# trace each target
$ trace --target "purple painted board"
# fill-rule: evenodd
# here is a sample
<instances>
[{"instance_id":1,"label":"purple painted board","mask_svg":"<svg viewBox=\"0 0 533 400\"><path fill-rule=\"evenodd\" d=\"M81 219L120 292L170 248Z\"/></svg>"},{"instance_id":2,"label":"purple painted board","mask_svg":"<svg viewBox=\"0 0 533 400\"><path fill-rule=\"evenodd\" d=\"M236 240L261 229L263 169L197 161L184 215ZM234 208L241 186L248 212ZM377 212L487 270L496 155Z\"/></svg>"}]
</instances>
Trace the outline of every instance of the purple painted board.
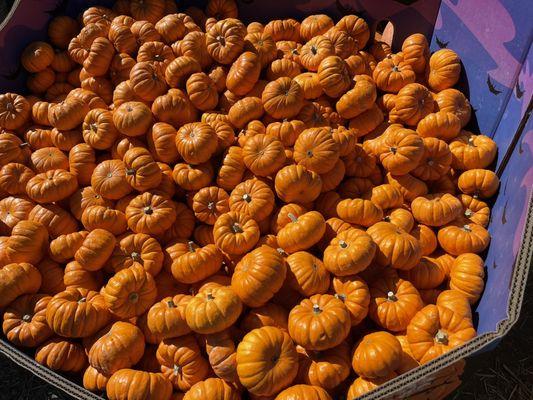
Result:
<instances>
[{"instance_id":1,"label":"purple painted board","mask_svg":"<svg viewBox=\"0 0 533 400\"><path fill-rule=\"evenodd\" d=\"M533 119L530 118L502 174L500 191L492 210L491 222L489 228L492 237L485 263L487 270L486 296L482 296L476 311L479 317L478 332L483 333L495 330L499 322L507 318L507 310L509 294L509 287L515 259L521 244L527 209L527 205L531 199L533 183Z\"/></svg>"},{"instance_id":2,"label":"purple painted board","mask_svg":"<svg viewBox=\"0 0 533 400\"><path fill-rule=\"evenodd\" d=\"M528 105L533 90L532 73L532 57L527 55L530 50L533 33L533 9L526 6L527 2L517 1L482 0L443 0L436 23L431 47L433 51L443 47L451 48L459 54L464 65L465 75L461 88L468 93L475 117L476 127L478 131L494 138L500 149L497 165L501 163ZM507 106L507 102L513 102L512 108ZM498 128L503 124L504 129Z\"/></svg>"}]
</instances>

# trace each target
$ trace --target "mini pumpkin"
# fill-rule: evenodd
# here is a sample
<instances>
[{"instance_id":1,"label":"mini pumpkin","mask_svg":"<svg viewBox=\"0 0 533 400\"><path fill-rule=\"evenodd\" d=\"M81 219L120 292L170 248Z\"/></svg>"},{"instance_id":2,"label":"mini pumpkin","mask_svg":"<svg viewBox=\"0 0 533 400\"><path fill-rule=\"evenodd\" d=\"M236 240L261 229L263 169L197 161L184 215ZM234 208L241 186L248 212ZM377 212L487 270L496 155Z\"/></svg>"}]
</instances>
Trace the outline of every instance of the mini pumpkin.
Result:
<instances>
[{"instance_id":1,"label":"mini pumpkin","mask_svg":"<svg viewBox=\"0 0 533 400\"><path fill-rule=\"evenodd\" d=\"M331 241L324 251L324 266L332 273L337 276L345 276L355 274L364 270L369 266L376 252L376 246L368 234L358 229L348 229L338 233Z\"/></svg>"},{"instance_id":2,"label":"mini pumpkin","mask_svg":"<svg viewBox=\"0 0 533 400\"><path fill-rule=\"evenodd\" d=\"M386 222L378 222L367 230L368 234L370 235L377 246L376 257L376 261L382 265L390 265L394 268L399 269L408 270L414 267L418 262L421 256L421 251L419 243L415 238L393 224Z\"/></svg>"},{"instance_id":3,"label":"mini pumpkin","mask_svg":"<svg viewBox=\"0 0 533 400\"><path fill-rule=\"evenodd\" d=\"M289 333L295 342L308 350L324 350L329 349L338 345L347 337L351 327L350 313L342 301L331 295L323 294L325 295L318 294L304 300L298 305L292 309L289 315Z\"/></svg>"},{"instance_id":4,"label":"mini pumpkin","mask_svg":"<svg viewBox=\"0 0 533 400\"><path fill-rule=\"evenodd\" d=\"M290 336L285 332L276 327L266 326L248 332L242 339L237 348L237 371L240 382L250 393L260 396L270 396L275 394L292 383L297 373L298 358L296 350ZM272 359L276 360L273 364Z\"/></svg>"},{"instance_id":5,"label":"mini pumpkin","mask_svg":"<svg viewBox=\"0 0 533 400\"><path fill-rule=\"evenodd\" d=\"M231 287L217 287L198 294L188 302L185 313L187 325L195 332L205 334L210 334L220 332L234 324L239 317L242 311L242 304L240 299Z\"/></svg>"},{"instance_id":6,"label":"mini pumpkin","mask_svg":"<svg viewBox=\"0 0 533 400\"><path fill-rule=\"evenodd\" d=\"M276 137L266 134L258 134L246 141L242 151L243 157L243 161L247 168L253 173L258 176L266 176L274 174L285 164L286 158L283 143L275 138Z\"/></svg>"},{"instance_id":7,"label":"mini pumpkin","mask_svg":"<svg viewBox=\"0 0 533 400\"><path fill-rule=\"evenodd\" d=\"M371 379L382 378L387 376L394 372L400 365L402 354L402 348L400 343L396 337L388 332L380 331L365 335L356 345L352 360L352 366L354 370L360 376Z\"/></svg>"},{"instance_id":8,"label":"mini pumpkin","mask_svg":"<svg viewBox=\"0 0 533 400\"><path fill-rule=\"evenodd\" d=\"M280 247L290 254L300 250L306 250L318 242L325 232L325 221L321 214L316 211L310 211L298 217L289 215L291 222L286 225L279 231L277 236Z\"/></svg>"},{"instance_id":9,"label":"mini pumpkin","mask_svg":"<svg viewBox=\"0 0 533 400\"><path fill-rule=\"evenodd\" d=\"M286 258L287 266L287 279L289 285L303 295L308 297L317 294L322 294L326 292L330 285L330 278L329 273L323 264L321 260L310 253L304 251L300 251L290 255Z\"/></svg>"},{"instance_id":10,"label":"mini pumpkin","mask_svg":"<svg viewBox=\"0 0 533 400\"><path fill-rule=\"evenodd\" d=\"M259 227L253 219L242 213L231 211L218 217L213 228L213 233L216 246L226 253L238 255L245 253L255 246L260 237Z\"/></svg>"},{"instance_id":11,"label":"mini pumpkin","mask_svg":"<svg viewBox=\"0 0 533 400\"><path fill-rule=\"evenodd\" d=\"M440 246L448 253L455 256L467 253L479 253L486 249L490 241L490 236L487 230L482 226L475 224L464 224L461 220L441 228L438 232L437 236Z\"/></svg>"},{"instance_id":12,"label":"mini pumpkin","mask_svg":"<svg viewBox=\"0 0 533 400\"><path fill-rule=\"evenodd\" d=\"M429 60L428 77L428 83L431 89L435 91L441 91L445 89L453 87L458 81L461 70L461 66L459 57L453 50L445 48L446 49L441 49L432 54Z\"/></svg>"},{"instance_id":13,"label":"mini pumpkin","mask_svg":"<svg viewBox=\"0 0 533 400\"><path fill-rule=\"evenodd\" d=\"M370 301L370 291L365 281L356 275L348 275L350 276L334 277L332 281L332 288L335 293L335 297L343 301L350 314L351 323L352 327L357 325L362 322L368 313Z\"/></svg>"},{"instance_id":14,"label":"mini pumpkin","mask_svg":"<svg viewBox=\"0 0 533 400\"><path fill-rule=\"evenodd\" d=\"M106 303L110 311L121 318L129 318L143 314L154 302L157 294L154 278L139 265L134 265L116 273L107 283L103 289L103 295Z\"/></svg>"},{"instance_id":15,"label":"mini pumpkin","mask_svg":"<svg viewBox=\"0 0 533 400\"><path fill-rule=\"evenodd\" d=\"M269 301L272 297L281 287L285 278L287 269L285 262L279 252L268 246L262 246L253 250L244 256L237 264L231 280L231 287L243 302L245 304L252 307L258 307L263 305Z\"/></svg>"},{"instance_id":16,"label":"mini pumpkin","mask_svg":"<svg viewBox=\"0 0 533 400\"><path fill-rule=\"evenodd\" d=\"M497 175L492 171L484 169L472 169L462 173L459 177L457 185L461 191L466 194L473 195L476 199L477 197L484 198L491 198L498 190L500 181Z\"/></svg>"},{"instance_id":17,"label":"mini pumpkin","mask_svg":"<svg viewBox=\"0 0 533 400\"><path fill-rule=\"evenodd\" d=\"M91 336L106 325L110 321L111 316L107 309L103 296L96 292L81 288L69 288L63 292L56 294L48 303L46 310L46 322L53 332L61 336L71 338L78 338Z\"/></svg>"},{"instance_id":18,"label":"mini pumpkin","mask_svg":"<svg viewBox=\"0 0 533 400\"><path fill-rule=\"evenodd\" d=\"M184 283L195 283L201 281L214 274L221 268L222 262L222 253L212 244L208 244L203 247L197 246L194 242L190 241L179 240L165 249L165 265L169 266L173 276L178 281Z\"/></svg>"},{"instance_id":19,"label":"mini pumpkin","mask_svg":"<svg viewBox=\"0 0 533 400\"><path fill-rule=\"evenodd\" d=\"M303 131L298 137L294 145L294 160L300 165L302 165L309 170L321 174L328 172L334 167L339 157L337 144L333 139L330 128L310 128Z\"/></svg>"},{"instance_id":20,"label":"mini pumpkin","mask_svg":"<svg viewBox=\"0 0 533 400\"><path fill-rule=\"evenodd\" d=\"M476 332L472 325L472 321L468 318L463 316L452 310L441 306L427 305L414 316L407 328L407 339L414 357L423 364L464 343L476 336Z\"/></svg>"},{"instance_id":21,"label":"mini pumpkin","mask_svg":"<svg viewBox=\"0 0 533 400\"><path fill-rule=\"evenodd\" d=\"M30 347L32 348L38 346L52 336L53 332L46 322L46 309L51 297L46 295L35 295L28 294L19 297L13 302L9 306L4 312L2 328L4 333L9 341L17 346Z\"/></svg>"},{"instance_id":22,"label":"mini pumpkin","mask_svg":"<svg viewBox=\"0 0 533 400\"><path fill-rule=\"evenodd\" d=\"M445 192L444 194L432 194L418 197L413 200L411 204L411 208L414 218L421 223L430 226L443 226L453 221L461 214L462 208L461 202L454 196Z\"/></svg>"}]
</instances>

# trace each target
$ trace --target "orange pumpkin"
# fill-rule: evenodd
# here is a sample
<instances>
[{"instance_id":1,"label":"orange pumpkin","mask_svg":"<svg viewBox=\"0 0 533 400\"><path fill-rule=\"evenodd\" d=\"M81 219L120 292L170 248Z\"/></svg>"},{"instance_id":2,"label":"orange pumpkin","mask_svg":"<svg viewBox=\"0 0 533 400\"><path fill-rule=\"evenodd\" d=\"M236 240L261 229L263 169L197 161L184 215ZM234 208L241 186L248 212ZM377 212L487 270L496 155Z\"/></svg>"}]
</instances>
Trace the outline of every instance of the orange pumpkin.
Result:
<instances>
[{"instance_id":1,"label":"orange pumpkin","mask_svg":"<svg viewBox=\"0 0 533 400\"><path fill-rule=\"evenodd\" d=\"M220 268L222 263L222 253L212 244L208 244L201 248L191 241L178 240L173 244L169 246L165 249L165 260L164 262L176 280L183 283L195 283L201 281L217 272Z\"/></svg>"},{"instance_id":2,"label":"orange pumpkin","mask_svg":"<svg viewBox=\"0 0 533 400\"><path fill-rule=\"evenodd\" d=\"M246 35L246 27L238 20L233 18L230 18L216 22L207 32L206 39L207 50L210 56L217 62L223 64L229 64L233 62L241 52L244 46L244 38Z\"/></svg>"},{"instance_id":3,"label":"orange pumpkin","mask_svg":"<svg viewBox=\"0 0 533 400\"><path fill-rule=\"evenodd\" d=\"M324 266L332 273L337 276L347 276L361 272L369 266L376 252L376 246L369 235L363 231L358 229L348 229L338 233L331 241L324 251Z\"/></svg>"},{"instance_id":4,"label":"orange pumpkin","mask_svg":"<svg viewBox=\"0 0 533 400\"><path fill-rule=\"evenodd\" d=\"M467 253L479 253L486 249L490 241L490 236L487 230L482 226L475 224L465 224L461 221L455 222L439 229L437 236L439 244L447 253L455 256Z\"/></svg>"},{"instance_id":5,"label":"orange pumpkin","mask_svg":"<svg viewBox=\"0 0 533 400\"><path fill-rule=\"evenodd\" d=\"M431 89L438 92L454 86L458 82L461 69L460 60L458 56L453 50L445 48L446 49L441 49L432 54L429 60L428 77L428 83Z\"/></svg>"},{"instance_id":6,"label":"orange pumpkin","mask_svg":"<svg viewBox=\"0 0 533 400\"><path fill-rule=\"evenodd\" d=\"M325 221L322 215L316 211L310 211L298 217L289 215L291 222L286 225L278 232L277 237L279 246L288 253L293 253L301 250L305 250L311 247L318 242L325 232Z\"/></svg>"},{"instance_id":7,"label":"orange pumpkin","mask_svg":"<svg viewBox=\"0 0 533 400\"><path fill-rule=\"evenodd\" d=\"M176 210L172 201L164 197L148 192L137 196L130 201L125 212L128 223L128 227L135 233L142 233L156 235L161 234L171 226L176 218Z\"/></svg>"},{"instance_id":8,"label":"orange pumpkin","mask_svg":"<svg viewBox=\"0 0 533 400\"><path fill-rule=\"evenodd\" d=\"M233 254L238 255L243 254L253 248L259 239L260 234L257 222L245 214L233 211L218 216L213 228L213 233L216 246L223 251L229 254Z\"/></svg>"},{"instance_id":9,"label":"orange pumpkin","mask_svg":"<svg viewBox=\"0 0 533 400\"><path fill-rule=\"evenodd\" d=\"M374 80L378 88L386 92L393 93L397 93L406 85L415 82L416 77L413 68L410 63L406 62L403 58L398 55L393 55L392 57L384 59L377 64L372 74Z\"/></svg>"},{"instance_id":10,"label":"orange pumpkin","mask_svg":"<svg viewBox=\"0 0 533 400\"><path fill-rule=\"evenodd\" d=\"M421 223L430 226L443 226L455 220L461 213L462 209L461 202L454 196L447 193L442 194L436 194L421 196L414 199L411 204L411 208L414 218Z\"/></svg>"},{"instance_id":11,"label":"orange pumpkin","mask_svg":"<svg viewBox=\"0 0 533 400\"><path fill-rule=\"evenodd\" d=\"M107 397L111 400L121 400L128 397L128 393L133 392L135 396L144 396L156 400L164 400L169 399L172 393L172 386L168 380L164 378L161 374L149 372L134 370L126 368L116 372L111 377L107 383L106 388Z\"/></svg>"},{"instance_id":12,"label":"orange pumpkin","mask_svg":"<svg viewBox=\"0 0 533 400\"><path fill-rule=\"evenodd\" d=\"M416 33L409 36L403 41L401 50L402 50L403 57L405 62L411 65L415 73L420 74L424 72L429 58L429 46L426 37L422 34Z\"/></svg>"},{"instance_id":13,"label":"orange pumpkin","mask_svg":"<svg viewBox=\"0 0 533 400\"><path fill-rule=\"evenodd\" d=\"M84 269L91 271L95 271L103 268L113 251L116 241L114 235L103 229L94 229L85 238L81 245L74 254L75 261Z\"/></svg>"},{"instance_id":14,"label":"orange pumpkin","mask_svg":"<svg viewBox=\"0 0 533 400\"><path fill-rule=\"evenodd\" d=\"M378 222L367 230L368 234L370 235L377 246L376 257L376 261L382 265L389 265L397 269L408 270L414 267L420 259L421 255L421 251L419 243L415 238L396 226L387 222Z\"/></svg>"},{"instance_id":15,"label":"orange pumpkin","mask_svg":"<svg viewBox=\"0 0 533 400\"><path fill-rule=\"evenodd\" d=\"M110 320L111 316L107 309L103 296L101 294L81 288L69 288L63 292L56 294L49 302L46 308L46 320L48 325L54 333L64 337L73 338L87 337L92 335L105 326Z\"/></svg>"},{"instance_id":16,"label":"orange pumpkin","mask_svg":"<svg viewBox=\"0 0 533 400\"><path fill-rule=\"evenodd\" d=\"M425 86L417 83L409 83L401 88L398 92L394 100L394 106L389 114L389 121L393 123L403 123L410 126L416 126L420 120L433 111L434 107L434 102L430 92Z\"/></svg>"},{"instance_id":17,"label":"orange pumpkin","mask_svg":"<svg viewBox=\"0 0 533 400\"><path fill-rule=\"evenodd\" d=\"M103 294L106 304L111 312L121 318L129 318L143 314L154 302L157 294L154 278L139 265L133 265L133 266L122 270L116 273L107 283L103 289Z\"/></svg>"},{"instance_id":18,"label":"orange pumpkin","mask_svg":"<svg viewBox=\"0 0 533 400\"><path fill-rule=\"evenodd\" d=\"M402 354L402 348L397 338L389 332L379 331L365 335L356 345L353 353L352 366L358 375L364 378L374 379L386 377L395 371L400 365Z\"/></svg>"},{"instance_id":19,"label":"orange pumpkin","mask_svg":"<svg viewBox=\"0 0 533 400\"><path fill-rule=\"evenodd\" d=\"M302 165L309 170L321 174L328 172L334 167L339 157L337 144L333 139L330 129L325 128L310 128L303 131L298 137L294 145L294 160L300 165Z\"/></svg>"},{"instance_id":20,"label":"orange pumpkin","mask_svg":"<svg viewBox=\"0 0 533 400\"><path fill-rule=\"evenodd\" d=\"M332 281L332 287L335 293L335 297L343 301L350 314L352 327L357 325L365 319L368 313L370 301L371 299L369 289L365 281L356 275L348 275L350 276L338 277L334 277Z\"/></svg>"},{"instance_id":21,"label":"orange pumpkin","mask_svg":"<svg viewBox=\"0 0 533 400\"><path fill-rule=\"evenodd\" d=\"M342 301L331 295L325 294L317 294L301 302L290 311L288 324L289 334L296 343L308 350L324 350L332 348L338 345L348 336L351 326L350 313Z\"/></svg>"},{"instance_id":22,"label":"orange pumpkin","mask_svg":"<svg viewBox=\"0 0 533 400\"><path fill-rule=\"evenodd\" d=\"M229 210L247 215L256 221L262 221L270 215L273 209L275 198L274 194L268 185L260 180L256 179L249 179L236 186L232 191L229 198Z\"/></svg>"},{"instance_id":23,"label":"orange pumpkin","mask_svg":"<svg viewBox=\"0 0 533 400\"><path fill-rule=\"evenodd\" d=\"M40 364L54 371L69 373L79 373L87 366L87 358L81 345L58 337L49 340L37 348L35 354L35 361Z\"/></svg>"},{"instance_id":24,"label":"orange pumpkin","mask_svg":"<svg viewBox=\"0 0 533 400\"><path fill-rule=\"evenodd\" d=\"M484 262L477 254L466 253L458 256L454 261L450 273L450 289L458 291L465 295L471 304L475 304L483 291L485 274L484 269Z\"/></svg>"},{"instance_id":25,"label":"orange pumpkin","mask_svg":"<svg viewBox=\"0 0 533 400\"><path fill-rule=\"evenodd\" d=\"M472 325L472 320L444 307L432 305L427 305L414 316L407 328L407 339L414 357L422 364L427 362L465 343L469 340L476 336L476 332Z\"/></svg>"},{"instance_id":26,"label":"orange pumpkin","mask_svg":"<svg viewBox=\"0 0 533 400\"><path fill-rule=\"evenodd\" d=\"M304 251L299 251L288 256L286 260L287 264L287 276L288 284L303 295L308 297L317 294L322 294L328 291L330 283L330 278L329 273L320 259L309 253Z\"/></svg>"},{"instance_id":27,"label":"orange pumpkin","mask_svg":"<svg viewBox=\"0 0 533 400\"><path fill-rule=\"evenodd\" d=\"M223 331L235 323L240 316L242 309L242 303L240 299L231 287L217 287L199 293L187 303L185 314L187 325L195 332L203 334L211 334Z\"/></svg>"},{"instance_id":28,"label":"orange pumpkin","mask_svg":"<svg viewBox=\"0 0 533 400\"><path fill-rule=\"evenodd\" d=\"M217 378L208 378L208 379L198 382L191 387L185 394L181 400L199 400L203 399L224 400L238 400L240 396L239 392L225 380Z\"/></svg>"},{"instance_id":29,"label":"orange pumpkin","mask_svg":"<svg viewBox=\"0 0 533 400\"><path fill-rule=\"evenodd\" d=\"M242 151L243 157L243 161L247 168L253 173L258 176L266 176L274 174L285 164L285 150L282 142L278 140L273 136L266 134L258 134L246 141Z\"/></svg>"},{"instance_id":30,"label":"orange pumpkin","mask_svg":"<svg viewBox=\"0 0 533 400\"><path fill-rule=\"evenodd\" d=\"M317 72L319 80L325 94L333 98L340 97L349 87L351 82L347 66L344 60L337 56L331 56L324 58L320 63Z\"/></svg>"},{"instance_id":31,"label":"orange pumpkin","mask_svg":"<svg viewBox=\"0 0 533 400\"><path fill-rule=\"evenodd\" d=\"M423 306L422 300L418 291L409 281L401 279L393 270L387 272L370 284L370 290L371 298L369 312L370 316L377 324L385 329L395 332L399 332L404 331L412 318Z\"/></svg>"},{"instance_id":32,"label":"orange pumpkin","mask_svg":"<svg viewBox=\"0 0 533 400\"><path fill-rule=\"evenodd\" d=\"M272 297L281 287L285 278L287 268L285 262L279 252L267 246L262 246L253 250L244 256L237 264L231 279L231 287L243 302L245 304L252 307L258 307L263 305L269 301Z\"/></svg>"},{"instance_id":33,"label":"orange pumpkin","mask_svg":"<svg viewBox=\"0 0 533 400\"><path fill-rule=\"evenodd\" d=\"M46 322L46 309L51 297L46 295L32 295L28 294L19 297L13 302L9 306L4 312L2 328L4 333L9 341L17 346L30 347L36 347L52 336L53 332Z\"/></svg>"},{"instance_id":34,"label":"orange pumpkin","mask_svg":"<svg viewBox=\"0 0 533 400\"><path fill-rule=\"evenodd\" d=\"M135 137L145 134L149 128L152 122L152 116L149 108L143 103L136 101L127 101L118 106L113 113L113 122L119 132L127 136Z\"/></svg>"},{"instance_id":35,"label":"orange pumpkin","mask_svg":"<svg viewBox=\"0 0 533 400\"><path fill-rule=\"evenodd\" d=\"M306 385L302 384L297 384L299 385L294 385L286 389L279 393L276 397L277 400L302 400L306 399L313 400L331 400L331 397L325 389L319 386Z\"/></svg>"},{"instance_id":36,"label":"orange pumpkin","mask_svg":"<svg viewBox=\"0 0 533 400\"><path fill-rule=\"evenodd\" d=\"M296 350L290 336L285 332L276 327L266 326L248 332L242 339L237 348L237 374L242 385L252 394L259 396L270 396L275 394L292 383L297 374L298 358ZM275 362L271 363L273 358Z\"/></svg>"}]
</instances>

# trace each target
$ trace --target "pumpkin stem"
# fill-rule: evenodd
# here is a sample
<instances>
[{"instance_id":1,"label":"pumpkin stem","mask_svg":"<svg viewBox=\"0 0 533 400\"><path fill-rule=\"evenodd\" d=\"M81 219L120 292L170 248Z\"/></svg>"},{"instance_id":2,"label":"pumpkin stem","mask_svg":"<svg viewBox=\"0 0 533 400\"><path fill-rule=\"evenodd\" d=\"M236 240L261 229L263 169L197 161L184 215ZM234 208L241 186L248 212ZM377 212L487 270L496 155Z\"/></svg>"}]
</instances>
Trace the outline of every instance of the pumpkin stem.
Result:
<instances>
[{"instance_id":1,"label":"pumpkin stem","mask_svg":"<svg viewBox=\"0 0 533 400\"><path fill-rule=\"evenodd\" d=\"M213 300L214 299L214 295L213 297L212 292L208 292L206 297L208 301L209 300Z\"/></svg>"},{"instance_id":2,"label":"pumpkin stem","mask_svg":"<svg viewBox=\"0 0 533 400\"><path fill-rule=\"evenodd\" d=\"M90 130L94 132L97 132L98 128L97 124L95 123L91 123L90 126Z\"/></svg>"},{"instance_id":3,"label":"pumpkin stem","mask_svg":"<svg viewBox=\"0 0 533 400\"><path fill-rule=\"evenodd\" d=\"M463 230L467 232L472 232L472 230L468 224L467 224L463 226Z\"/></svg>"},{"instance_id":4,"label":"pumpkin stem","mask_svg":"<svg viewBox=\"0 0 533 400\"><path fill-rule=\"evenodd\" d=\"M471 135L468 139L468 145L472 146L476 145L474 143L474 137L472 136Z\"/></svg>"},{"instance_id":5,"label":"pumpkin stem","mask_svg":"<svg viewBox=\"0 0 533 400\"><path fill-rule=\"evenodd\" d=\"M341 294L337 293L333 296L336 298L344 302L345 302L346 298L346 295L345 294Z\"/></svg>"},{"instance_id":6,"label":"pumpkin stem","mask_svg":"<svg viewBox=\"0 0 533 400\"><path fill-rule=\"evenodd\" d=\"M311 150L307 150L306 152L306 156L310 158L313 157L313 151Z\"/></svg>"},{"instance_id":7,"label":"pumpkin stem","mask_svg":"<svg viewBox=\"0 0 533 400\"><path fill-rule=\"evenodd\" d=\"M85 303L86 301L86 297L83 297L78 300L78 304Z\"/></svg>"},{"instance_id":8,"label":"pumpkin stem","mask_svg":"<svg viewBox=\"0 0 533 400\"><path fill-rule=\"evenodd\" d=\"M128 298L131 304L132 303L137 303L139 299L139 297L138 293L134 292L129 294Z\"/></svg>"},{"instance_id":9,"label":"pumpkin stem","mask_svg":"<svg viewBox=\"0 0 533 400\"><path fill-rule=\"evenodd\" d=\"M392 145L389 149L391 153L396 154L397 150L397 147L393 146Z\"/></svg>"},{"instance_id":10,"label":"pumpkin stem","mask_svg":"<svg viewBox=\"0 0 533 400\"><path fill-rule=\"evenodd\" d=\"M290 213L288 213L288 215L289 219L293 222L297 222L298 220L298 219L294 214Z\"/></svg>"},{"instance_id":11,"label":"pumpkin stem","mask_svg":"<svg viewBox=\"0 0 533 400\"><path fill-rule=\"evenodd\" d=\"M31 317L32 319L31 315L27 314L25 314L22 318L22 319L24 322L28 322L31 321Z\"/></svg>"},{"instance_id":12,"label":"pumpkin stem","mask_svg":"<svg viewBox=\"0 0 533 400\"><path fill-rule=\"evenodd\" d=\"M314 304L313 307L313 313L316 314L320 314L322 311L318 304Z\"/></svg>"},{"instance_id":13,"label":"pumpkin stem","mask_svg":"<svg viewBox=\"0 0 533 400\"><path fill-rule=\"evenodd\" d=\"M438 330L435 336L435 340L437 343L447 345L448 343L448 336L444 331Z\"/></svg>"},{"instance_id":14,"label":"pumpkin stem","mask_svg":"<svg viewBox=\"0 0 533 400\"><path fill-rule=\"evenodd\" d=\"M215 207L214 206L214 202L210 201L212 202L210 202L207 204L207 208L212 211Z\"/></svg>"},{"instance_id":15,"label":"pumpkin stem","mask_svg":"<svg viewBox=\"0 0 533 400\"><path fill-rule=\"evenodd\" d=\"M243 233L243 230L241 226L236 222L234 222L231 227L234 233Z\"/></svg>"},{"instance_id":16,"label":"pumpkin stem","mask_svg":"<svg viewBox=\"0 0 533 400\"><path fill-rule=\"evenodd\" d=\"M225 43L226 41L224 37L220 35L219 34L216 38L216 39L221 45L225 46Z\"/></svg>"},{"instance_id":17,"label":"pumpkin stem","mask_svg":"<svg viewBox=\"0 0 533 400\"><path fill-rule=\"evenodd\" d=\"M14 110L14 106L12 102L8 102L5 107L6 107L7 111L11 111L10 112Z\"/></svg>"},{"instance_id":18,"label":"pumpkin stem","mask_svg":"<svg viewBox=\"0 0 533 400\"><path fill-rule=\"evenodd\" d=\"M167 302L167 306L170 308L176 308L176 304L174 303L172 299L168 301Z\"/></svg>"},{"instance_id":19,"label":"pumpkin stem","mask_svg":"<svg viewBox=\"0 0 533 400\"><path fill-rule=\"evenodd\" d=\"M178 375L181 374L182 369L181 366L174 364L173 369L173 373L174 375Z\"/></svg>"},{"instance_id":20,"label":"pumpkin stem","mask_svg":"<svg viewBox=\"0 0 533 400\"><path fill-rule=\"evenodd\" d=\"M398 299L396 295L391 291L390 291L388 292L387 293L387 300L391 302L395 302L399 300Z\"/></svg>"},{"instance_id":21,"label":"pumpkin stem","mask_svg":"<svg viewBox=\"0 0 533 400\"><path fill-rule=\"evenodd\" d=\"M250 203L252 201L252 197L247 193L245 193L244 195L243 193L242 199L248 203Z\"/></svg>"},{"instance_id":22,"label":"pumpkin stem","mask_svg":"<svg viewBox=\"0 0 533 400\"><path fill-rule=\"evenodd\" d=\"M279 247L276 249L278 253L282 256L287 256L287 254L284 249L283 249Z\"/></svg>"},{"instance_id":23,"label":"pumpkin stem","mask_svg":"<svg viewBox=\"0 0 533 400\"><path fill-rule=\"evenodd\" d=\"M188 241L188 243L187 243L189 251L193 253L195 252L195 243L192 241Z\"/></svg>"},{"instance_id":24,"label":"pumpkin stem","mask_svg":"<svg viewBox=\"0 0 533 400\"><path fill-rule=\"evenodd\" d=\"M391 219L389 215L388 215L384 217L383 220L383 221L387 222L391 222Z\"/></svg>"},{"instance_id":25,"label":"pumpkin stem","mask_svg":"<svg viewBox=\"0 0 533 400\"><path fill-rule=\"evenodd\" d=\"M24 148L29 146L29 143L25 142L24 142L20 144L19 147L20 148Z\"/></svg>"},{"instance_id":26,"label":"pumpkin stem","mask_svg":"<svg viewBox=\"0 0 533 400\"><path fill-rule=\"evenodd\" d=\"M474 212L472 210L468 209L464 212L464 215L468 218L472 217L474 214Z\"/></svg>"},{"instance_id":27,"label":"pumpkin stem","mask_svg":"<svg viewBox=\"0 0 533 400\"><path fill-rule=\"evenodd\" d=\"M318 53L318 50L316 46L311 46L311 48L310 49L312 54L315 55Z\"/></svg>"},{"instance_id":28,"label":"pumpkin stem","mask_svg":"<svg viewBox=\"0 0 533 400\"><path fill-rule=\"evenodd\" d=\"M153 210L151 206L147 206L143 208L143 212L148 215L149 215L153 214Z\"/></svg>"},{"instance_id":29,"label":"pumpkin stem","mask_svg":"<svg viewBox=\"0 0 533 400\"><path fill-rule=\"evenodd\" d=\"M340 240L339 243L340 247L344 249L348 247L348 245L344 240Z\"/></svg>"},{"instance_id":30,"label":"pumpkin stem","mask_svg":"<svg viewBox=\"0 0 533 400\"><path fill-rule=\"evenodd\" d=\"M400 70L398 66L396 65L394 65L392 69L393 72L400 72Z\"/></svg>"},{"instance_id":31,"label":"pumpkin stem","mask_svg":"<svg viewBox=\"0 0 533 400\"><path fill-rule=\"evenodd\" d=\"M127 169L126 171L126 175L128 176L132 176L135 175L135 170L133 169Z\"/></svg>"},{"instance_id":32,"label":"pumpkin stem","mask_svg":"<svg viewBox=\"0 0 533 400\"><path fill-rule=\"evenodd\" d=\"M130 256L131 256L131 258L135 261L139 261L141 259L140 254L136 252L132 252Z\"/></svg>"}]
</instances>

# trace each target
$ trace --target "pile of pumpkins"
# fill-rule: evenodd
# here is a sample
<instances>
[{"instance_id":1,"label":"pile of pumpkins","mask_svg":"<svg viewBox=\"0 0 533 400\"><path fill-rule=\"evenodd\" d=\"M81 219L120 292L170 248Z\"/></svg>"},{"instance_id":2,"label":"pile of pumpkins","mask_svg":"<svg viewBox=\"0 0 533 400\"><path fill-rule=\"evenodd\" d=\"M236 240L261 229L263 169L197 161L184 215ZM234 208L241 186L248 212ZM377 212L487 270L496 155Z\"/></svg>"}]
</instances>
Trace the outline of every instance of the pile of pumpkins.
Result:
<instances>
[{"instance_id":1,"label":"pile of pumpkins","mask_svg":"<svg viewBox=\"0 0 533 400\"><path fill-rule=\"evenodd\" d=\"M90 7L77 20L63 15L52 19L48 28L49 42L32 42L21 54L21 64L28 72L28 95L0 94L0 307L4 337L17 347L34 349L35 361L55 371L82 376L85 389L106 393L109 400L240 400L325 400L347 395L350 400L469 341L476 335L471 310L484 289L484 261L480 256L489 244L489 199L498 191L499 179L490 169L498 148L489 137L464 130L472 111L466 96L455 88L461 71L460 59L451 48L431 53L422 34L409 35L398 52L371 36L365 20L348 14L336 22L326 15L311 15L300 22L292 19L241 23L234 0L210 0L205 11L192 7L180 12L172 0L117 0L113 8ZM442 390L430 398L442 398L449 390Z\"/></svg>"}]
</instances>

